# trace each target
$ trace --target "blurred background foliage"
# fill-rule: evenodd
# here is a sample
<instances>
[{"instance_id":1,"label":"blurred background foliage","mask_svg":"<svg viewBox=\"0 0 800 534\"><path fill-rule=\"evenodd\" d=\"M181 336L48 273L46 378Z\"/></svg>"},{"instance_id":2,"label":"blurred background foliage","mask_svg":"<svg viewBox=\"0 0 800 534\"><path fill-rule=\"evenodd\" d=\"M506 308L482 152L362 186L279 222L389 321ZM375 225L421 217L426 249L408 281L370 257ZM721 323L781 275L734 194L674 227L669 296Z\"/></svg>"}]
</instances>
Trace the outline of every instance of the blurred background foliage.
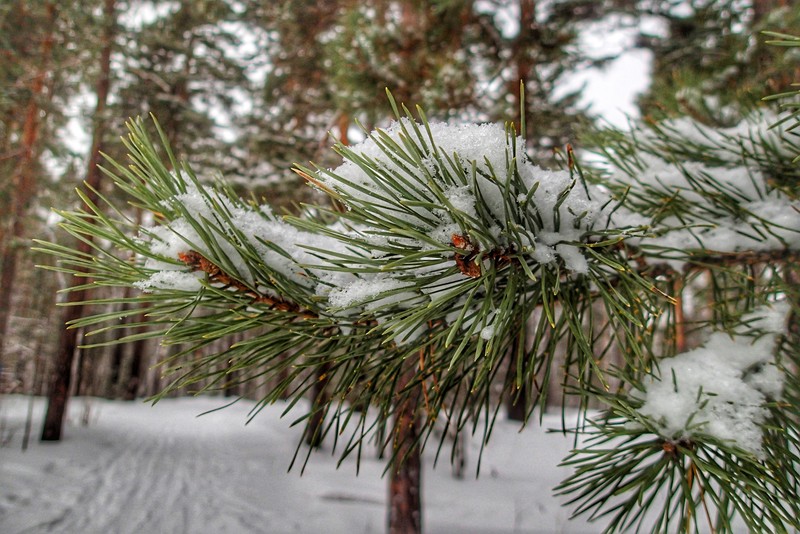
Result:
<instances>
[{"instance_id":1,"label":"blurred background foliage","mask_svg":"<svg viewBox=\"0 0 800 534\"><path fill-rule=\"evenodd\" d=\"M800 5L784 0L595 0L345 0L260 2L247 0L8 0L0 5L0 367L0 390L44 393L63 322L55 308L56 290L70 283L33 268L33 264L53 261L30 251L30 238L72 240L54 229L53 204L64 208L65 193L90 179L102 194L116 195L93 171L98 151L123 161L125 150L119 139L128 117L155 114L177 155L188 160L205 181L224 175L239 191L296 213L296 203L322 199L290 170L293 163L337 166L339 157L329 150L334 137L347 144L364 138L358 123L367 129L386 125L392 116L384 92L388 86L399 102L422 105L429 118L456 121L519 121L525 113L529 154L543 166L557 165L556 153L568 142L583 150L595 137L583 135L603 123L601 102L650 119L688 115L710 125L733 125L766 94L787 90L796 76L796 52L765 47L760 29L791 32L800 16ZM164 384L152 364L169 354L146 342L100 349L76 349L72 393L131 398L160 391ZM646 84L634 107L615 102L618 95L594 95L592 81L606 77L630 53L645 58L621 74L622 85ZM521 105L519 80L525 82L525 102ZM242 389L227 393L262 395Z\"/></svg>"}]
</instances>

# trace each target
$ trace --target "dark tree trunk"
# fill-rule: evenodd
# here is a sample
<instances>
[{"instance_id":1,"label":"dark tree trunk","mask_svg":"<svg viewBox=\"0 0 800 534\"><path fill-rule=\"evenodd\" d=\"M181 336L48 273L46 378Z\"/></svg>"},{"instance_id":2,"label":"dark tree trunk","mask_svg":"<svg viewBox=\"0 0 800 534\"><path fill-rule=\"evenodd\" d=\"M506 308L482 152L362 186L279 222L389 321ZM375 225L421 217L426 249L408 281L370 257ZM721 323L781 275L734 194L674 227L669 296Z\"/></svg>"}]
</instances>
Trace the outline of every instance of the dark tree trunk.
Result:
<instances>
[{"instance_id":1,"label":"dark tree trunk","mask_svg":"<svg viewBox=\"0 0 800 534\"><path fill-rule=\"evenodd\" d=\"M146 373L146 357L145 353L148 347L147 340L141 339L134 342L132 346L132 350L131 365L129 377L123 393L123 399L130 401L134 400L139 396L141 389L147 389L143 387L143 380Z\"/></svg>"},{"instance_id":2,"label":"dark tree trunk","mask_svg":"<svg viewBox=\"0 0 800 534\"><path fill-rule=\"evenodd\" d=\"M514 45L514 52L516 63L517 78L512 83L511 91L515 99L516 107L515 112L517 129L521 134L521 124L524 112L525 123L531 124L530 118L527 114L527 107L523 101L520 81L528 85L532 79L534 65L530 55L532 41L535 37L534 29L536 22L536 0L520 0L520 15L519 19L520 29Z\"/></svg>"},{"instance_id":3,"label":"dark tree trunk","mask_svg":"<svg viewBox=\"0 0 800 534\"><path fill-rule=\"evenodd\" d=\"M106 398L113 399L119 398L120 385L122 365L124 356L124 344L120 343L113 346L111 355L110 368L110 375L108 387L106 391Z\"/></svg>"},{"instance_id":4,"label":"dark tree trunk","mask_svg":"<svg viewBox=\"0 0 800 534\"><path fill-rule=\"evenodd\" d=\"M779 7L784 7L788 4L787 0L754 0L752 4L754 17L754 21L758 22L765 18L771 11Z\"/></svg>"},{"instance_id":5,"label":"dark tree trunk","mask_svg":"<svg viewBox=\"0 0 800 534\"><path fill-rule=\"evenodd\" d=\"M523 336L515 338L511 344L508 374L506 379L507 383L511 384L510 393L506 403L507 415L508 419L512 421L523 421L527 420L530 405L536 392L529 381L525 377L525 367L530 365L530 356L525 349L525 345L527 338L527 324L522 324ZM523 377L521 383L517 384L517 375L519 371ZM518 363L521 363L523 369L518 369Z\"/></svg>"},{"instance_id":6,"label":"dark tree trunk","mask_svg":"<svg viewBox=\"0 0 800 534\"><path fill-rule=\"evenodd\" d=\"M85 393L86 384L85 386L84 358L85 352L76 346L75 355L73 363L73 368L71 373L75 378L75 383L71 395L74 396L83 396ZM83 329L77 329L79 330L76 334L76 339L82 339L83 335Z\"/></svg>"},{"instance_id":7,"label":"dark tree trunk","mask_svg":"<svg viewBox=\"0 0 800 534\"><path fill-rule=\"evenodd\" d=\"M530 393L527 383L523 381L518 388L513 388L507 400L506 406L508 419L512 421L525 421L527 413L527 404ZM509 379L512 383L516 381L517 367L517 362L516 357L512 357L509 369Z\"/></svg>"},{"instance_id":8,"label":"dark tree trunk","mask_svg":"<svg viewBox=\"0 0 800 534\"><path fill-rule=\"evenodd\" d=\"M110 60L116 23L115 10L115 0L105 0L104 8L105 28L100 59L100 72L96 88L97 103L94 118L94 127L92 147L89 157L86 182L89 187L86 193L91 202L97 201L95 190L99 190L101 175L98 166L101 160L102 143L106 121L105 114L110 82ZM78 343L78 330L65 327L61 331L49 394L48 405L41 437L42 441L56 441L61 439L62 431L71 379L71 370ZM65 325L83 316L83 306L75 304L85 300L86 294L84 290L69 292L67 300L69 305L66 309L64 320ZM81 240L77 246L78 252L87 253L92 249L89 244Z\"/></svg>"},{"instance_id":9,"label":"dark tree trunk","mask_svg":"<svg viewBox=\"0 0 800 534\"><path fill-rule=\"evenodd\" d=\"M330 399L326 389L327 379L327 375L330 370L330 362L325 362L318 366L315 378L315 382L312 388L312 412L305 430L305 438L306 444L312 447L317 448L322 445L324 429L324 424L325 416Z\"/></svg>"},{"instance_id":10,"label":"dark tree trunk","mask_svg":"<svg viewBox=\"0 0 800 534\"><path fill-rule=\"evenodd\" d=\"M388 522L388 533L393 534L420 534L422 529L421 488L422 463L419 442L419 386L414 387L411 391L404 391L410 383L414 376L413 362L407 362L408 367L399 379L396 388L396 399L393 434L393 456L391 468L391 478L389 483Z\"/></svg>"},{"instance_id":11,"label":"dark tree trunk","mask_svg":"<svg viewBox=\"0 0 800 534\"><path fill-rule=\"evenodd\" d=\"M57 11L54 3L48 3L46 7L49 27L41 45L41 65L31 83L31 96L26 109L17 161L11 178L10 197L8 206L10 214L10 227L8 233L3 232L4 239L0 242L3 248L0 269L0 361L3 358L10 319L10 310L16 275L18 250L21 246L25 226L24 219L36 189L34 167L35 146L38 142L42 108L40 103L44 92L47 74L50 68L54 38L54 30Z\"/></svg>"}]
</instances>

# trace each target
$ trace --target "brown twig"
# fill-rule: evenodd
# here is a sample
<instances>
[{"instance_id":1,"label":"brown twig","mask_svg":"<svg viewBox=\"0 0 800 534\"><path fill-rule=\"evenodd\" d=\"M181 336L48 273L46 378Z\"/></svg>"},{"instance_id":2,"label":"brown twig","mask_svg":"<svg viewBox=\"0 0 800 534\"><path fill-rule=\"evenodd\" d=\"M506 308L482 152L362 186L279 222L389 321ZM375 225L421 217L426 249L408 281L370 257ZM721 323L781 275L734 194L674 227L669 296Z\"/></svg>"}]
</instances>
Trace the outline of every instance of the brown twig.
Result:
<instances>
[{"instance_id":1,"label":"brown twig","mask_svg":"<svg viewBox=\"0 0 800 534\"><path fill-rule=\"evenodd\" d=\"M318 318L317 313L302 309L298 304L275 297L259 294L240 281L232 277L213 262L195 250L190 250L186 252L179 252L177 257L193 270L205 272L210 281L221 284L226 288L230 288L251 298L254 304L264 304L274 310L295 313L306 318Z\"/></svg>"}]
</instances>

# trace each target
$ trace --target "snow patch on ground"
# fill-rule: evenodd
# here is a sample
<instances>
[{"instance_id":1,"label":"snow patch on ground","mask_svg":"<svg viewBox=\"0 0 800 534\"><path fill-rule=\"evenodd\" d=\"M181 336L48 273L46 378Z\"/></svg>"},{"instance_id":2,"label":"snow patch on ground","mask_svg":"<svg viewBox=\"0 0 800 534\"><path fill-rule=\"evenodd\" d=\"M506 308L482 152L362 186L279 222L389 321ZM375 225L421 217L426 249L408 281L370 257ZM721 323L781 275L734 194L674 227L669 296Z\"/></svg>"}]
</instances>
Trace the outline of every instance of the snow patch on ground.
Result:
<instances>
[{"instance_id":1,"label":"snow patch on ground","mask_svg":"<svg viewBox=\"0 0 800 534\"><path fill-rule=\"evenodd\" d=\"M19 396L0 397L0 416L3 444L0 448L0 529L5 533L211 533L384 533L387 479L381 478L385 463L368 450L362 459L360 475L356 476L355 461L348 460L338 469L329 447L313 455L302 477L297 469L286 473L302 429L288 427L292 416L280 420L284 405L268 406L248 425L244 424L255 403L244 400L226 409L198 417L200 413L222 406L225 399L201 397L164 400L153 407L140 403L75 398L71 403L63 442L42 444L34 439L26 452L19 450L28 398ZM555 466L571 447L571 438L549 433L533 424L521 433L516 422L498 421L483 457L480 479L473 478L479 439L470 440L467 476L462 480L454 479L445 459L433 470L433 456L426 454L423 478L424 526L426 533L596 533L603 527L567 520L569 513L550 492L569 472ZM34 400L34 422L42 421L44 401ZM560 426L560 413L544 418L544 428ZM88 415L89 426L78 425L84 415Z\"/></svg>"}]
</instances>

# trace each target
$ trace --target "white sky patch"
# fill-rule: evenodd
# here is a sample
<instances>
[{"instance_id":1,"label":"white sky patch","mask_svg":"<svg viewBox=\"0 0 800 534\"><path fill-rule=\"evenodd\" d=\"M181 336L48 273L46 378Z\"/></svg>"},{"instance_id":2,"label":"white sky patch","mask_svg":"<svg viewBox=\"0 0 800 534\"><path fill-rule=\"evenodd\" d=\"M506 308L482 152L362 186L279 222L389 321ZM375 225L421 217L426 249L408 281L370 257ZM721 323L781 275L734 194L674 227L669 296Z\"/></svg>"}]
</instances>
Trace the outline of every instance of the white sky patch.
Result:
<instances>
[{"instance_id":1,"label":"white sky patch","mask_svg":"<svg viewBox=\"0 0 800 534\"><path fill-rule=\"evenodd\" d=\"M616 127L626 129L630 119L639 118L639 111L636 102L637 97L649 87L651 76L652 52L640 49L635 49L621 55L603 68L589 68L581 72L570 74L563 89L566 92L583 86L579 106L587 106L591 115L598 117L604 122Z\"/></svg>"},{"instance_id":2,"label":"white sky patch","mask_svg":"<svg viewBox=\"0 0 800 534\"><path fill-rule=\"evenodd\" d=\"M81 92L68 101L64 114L68 118L64 126L58 130L58 134L69 154L60 154L56 156L46 150L41 158L49 176L56 179L62 177L72 163L78 165L78 174L82 175L84 163L87 159L92 140L92 135L89 117L91 117L96 104L96 96L90 92Z\"/></svg>"},{"instance_id":3,"label":"white sky patch","mask_svg":"<svg viewBox=\"0 0 800 534\"><path fill-rule=\"evenodd\" d=\"M653 56L649 50L634 47L639 32L660 35L664 33L663 23L658 19L645 17L634 25L631 17L620 15L586 23L582 29L578 42L579 49L591 59L617 56L602 67L588 67L582 70L566 74L556 94L562 94L582 88L579 105L588 107L591 114L618 128L627 129L629 120L639 116L636 98L650 86Z\"/></svg>"},{"instance_id":4,"label":"white sky patch","mask_svg":"<svg viewBox=\"0 0 800 534\"><path fill-rule=\"evenodd\" d=\"M478 0L475 5L475 12L491 14L495 20L495 26L499 28L503 37L508 38L512 38L519 33L519 6L516 1L512 2L508 0L502 1L494 1Z\"/></svg>"},{"instance_id":5,"label":"white sky patch","mask_svg":"<svg viewBox=\"0 0 800 534\"><path fill-rule=\"evenodd\" d=\"M140 0L129 4L124 11L120 11L119 16L119 23L129 29L133 30L140 29L145 26L151 24L157 20L177 11L180 7L180 2L157 2Z\"/></svg>"}]
</instances>

